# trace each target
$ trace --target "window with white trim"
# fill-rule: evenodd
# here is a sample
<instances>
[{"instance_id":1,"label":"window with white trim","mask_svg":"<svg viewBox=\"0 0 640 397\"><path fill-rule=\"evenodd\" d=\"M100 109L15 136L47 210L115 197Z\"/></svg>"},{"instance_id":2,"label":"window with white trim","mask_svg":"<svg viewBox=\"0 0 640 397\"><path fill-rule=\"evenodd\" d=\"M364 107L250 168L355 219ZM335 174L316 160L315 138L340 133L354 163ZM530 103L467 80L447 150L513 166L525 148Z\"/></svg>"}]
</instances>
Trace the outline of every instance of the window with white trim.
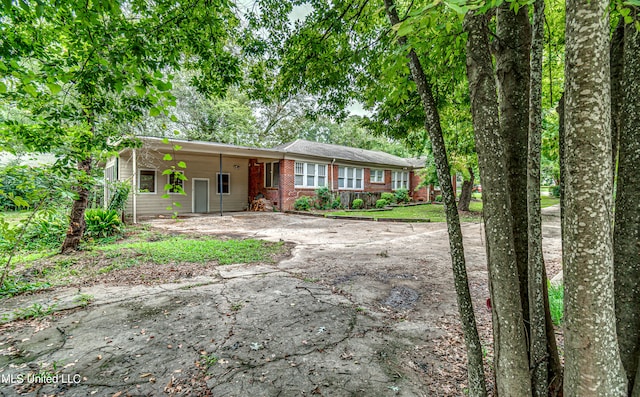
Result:
<instances>
[{"instance_id":1,"label":"window with white trim","mask_svg":"<svg viewBox=\"0 0 640 397\"><path fill-rule=\"evenodd\" d=\"M229 195L230 193L230 174L228 173L217 173L216 176L216 195L220 195L222 191L222 195Z\"/></svg>"},{"instance_id":2,"label":"window with white trim","mask_svg":"<svg viewBox=\"0 0 640 397\"><path fill-rule=\"evenodd\" d=\"M296 187L308 187L313 188L326 186L326 165L322 164L310 163L296 162L294 167L295 177L294 183Z\"/></svg>"},{"instance_id":3,"label":"window with white trim","mask_svg":"<svg viewBox=\"0 0 640 397\"><path fill-rule=\"evenodd\" d=\"M173 171L168 174L168 182L166 186L165 185L165 189L168 193L177 194L184 194L184 182L186 178L183 171Z\"/></svg>"},{"instance_id":4,"label":"window with white trim","mask_svg":"<svg viewBox=\"0 0 640 397\"><path fill-rule=\"evenodd\" d=\"M338 170L338 187L341 189L363 189L363 180L364 170L363 168L345 167L340 166Z\"/></svg>"},{"instance_id":5,"label":"window with white trim","mask_svg":"<svg viewBox=\"0 0 640 397\"><path fill-rule=\"evenodd\" d=\"M408 183L409 176L409 172L407 171L392 171L392 190L404 189L408 189L409 187L409 181Z\"/></svg>"},{"instance_id":6,"label":"window with white trim","mask_svg":"<svg viewBox=\"0 0 640 397\"><path fill-rule=\"evenodd\" d=\"M280 166L279 162L274 162L272 163L265 163L265 187L270 188L278 188L279 184L279 170Z\"/></svg>"},{"instance_id":7,"label":"window with white trim","mask_svg":"<svg viewBox=\"0 0 640 397\"><path fill-rule=\"evenodd\" d=\"M383 169L371 169L370 172L370 182L373 183L384 183L384 175L385 173Z\"/></svg>"},{"instance_id":8,"label":"window with white trim","mask_svg":"<svg viewBox=\"0 0 640 397\"><path fill-rule=\"evenodd\" d=\"M142 194L152 193L156 192L156 170L139 170L138 179L138 192Z\"/></svg>"}]
</instances>

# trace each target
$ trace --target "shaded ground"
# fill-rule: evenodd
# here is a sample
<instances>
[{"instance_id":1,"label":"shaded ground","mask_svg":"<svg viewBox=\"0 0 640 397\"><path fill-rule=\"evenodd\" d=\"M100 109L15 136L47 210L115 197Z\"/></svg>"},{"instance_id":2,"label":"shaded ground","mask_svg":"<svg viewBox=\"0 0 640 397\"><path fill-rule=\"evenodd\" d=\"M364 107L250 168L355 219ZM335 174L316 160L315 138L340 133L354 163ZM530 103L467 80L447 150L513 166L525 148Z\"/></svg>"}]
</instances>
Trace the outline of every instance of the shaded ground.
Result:
<instances>
[{"instance_id":1,"label":"shaded ground","mask_svg":"<svg viewBox=\"0 0 640 397\"><path fill-rule=\"evenodd\" d=\"M179 395L244 396L287 396L310 395L341 396L462 396L465 387L464 354L458 323L445 224L395 224L327 219L279 214L245 213L221 217L197 217L184 220L152 220L150 225L163 230L223 236L246 237L295 243L291 256L275 264L221 266L207 272L184 274L180 282L158 285L114 285L109 283L62 289L4 300L2 313L37 302L65 309L44 320L21 321L2 326L0 341L0 395L131 396ZM485 345L490 349L483 233L480 224L464 224L463 229L472 293ZM552 225L545 227L545 252L550 270L559 264L559 229ZM51 384L32 383L26 376L37 373L64 374L68 377ZM80 294L92 294L96 301L83 309L74 299Z\"/></svg>"}]
</instances>

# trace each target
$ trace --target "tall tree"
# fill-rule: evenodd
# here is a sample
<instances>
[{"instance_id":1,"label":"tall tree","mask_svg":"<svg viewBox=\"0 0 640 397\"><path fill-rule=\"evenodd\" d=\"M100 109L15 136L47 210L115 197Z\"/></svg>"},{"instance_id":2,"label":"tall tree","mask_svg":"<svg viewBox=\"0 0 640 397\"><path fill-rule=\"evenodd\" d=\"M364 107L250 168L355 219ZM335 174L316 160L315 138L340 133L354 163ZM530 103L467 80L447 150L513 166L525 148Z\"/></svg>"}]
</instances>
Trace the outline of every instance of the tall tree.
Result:
<instances>
[{"instance_id":1,"label":"tall tree","mask_svg":"<svg viewBox=\"0 0 640 397\"><path fill-rule=\"evenodd\" d=\"M566 15L565 124L566 143L565 220L567 245L563 249L565 260L565 361L564 396L596 395L601 396L627 396L627 383L620 357L616 333L616 319L614 306L612 248L611 114L609 78L609 34L608 1L602 0L581 1L568 0Z\"/></svg>"},{"instance_id":2,"label":"tall tree","mask_svg":"<svg viewBox=\"0 0 640 397\"><path fill-rule=\"evenodd\" d=\"M483 214L487 245L487 255L493 322L495 376L498 396L530 396L532 391L527 353L528 349L524 325L519 276L512 236L513 222L510 209L511 205L509 198L509 182L505 177L507 170L505 137L500 130L496 83L491 56L489 38L488 15L475 11L469 11L465 17L464 25L468 34L467 43L467 70L479 168L483 187Z\"/></svg>"},{"instance_id":3,"label":"tall tree","mask_svg":"<svg viewBox=\"0 0 640 397\"><path fill-rule=\"evenodd\" d=\"M32 151L47 151L57 148L67 148L62 159L67 165L76 164L78 172L75 187L76 198L71 209L70 224L61 252L67 252L76 249L83 235L86 200L91 183L89 174L96 157L132 144L133 140L123 138L116 125L137 120L144 114L155 116L167 111L174 99L170 93L171 77L166 71L186 66L197 68L202 71L194 80L203 91L210 93L221 92L239 76L238 61L228 52L229 30L238 23L227 0L211 2L202 0L178 5L171 1L160 0L155 2L110 0L102 2L69 1L63 2L43 0L32 4L25 2L2 2L3 22L0 28L4 39L0 44L0 54L4 60L2 70L7 78L2 90L4 102L24 110L27 120L9 120L2 125L4 133L18 137Z\"/></svg>"},{"instance_id":4,"label":"tall tree","mask_svg":"<svg viewBox=\"0 0 640 397\"><path fill-rule=\"evenodd\" d=\"M640 32L634 23L628 23L624 29L624 77L621 85L624 91L621 122L615 215L614 242L613 250L615 282L615 304L617 324L617 333L620 349L620 356L625 369L630 390L634 396L640 396L640 387L638 379L638 361L640 357L640 286L640 189L640 175L637 170L640 163ZM632 7L630 15L635 23L640 23L640 7Z\"/></svg>"}]
</instances>

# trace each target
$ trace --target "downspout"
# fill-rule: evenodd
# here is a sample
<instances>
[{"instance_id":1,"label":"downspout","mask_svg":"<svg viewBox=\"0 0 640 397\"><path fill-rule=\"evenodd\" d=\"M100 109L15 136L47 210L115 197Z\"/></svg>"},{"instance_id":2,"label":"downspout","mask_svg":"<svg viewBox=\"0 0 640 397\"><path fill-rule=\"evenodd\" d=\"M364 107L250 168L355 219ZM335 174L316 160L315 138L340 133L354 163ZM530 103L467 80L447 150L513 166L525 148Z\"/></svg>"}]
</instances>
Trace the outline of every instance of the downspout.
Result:
<instances>
[{"instance_id":1,"label":"downspout","mask_svg":"<svg viewBox=\"0 0 640 397\"><path fill-rule=\"evenodd\" d=\"M133 149L132 162L133 160L133 170L132 185L133 183L132 192L133 192L132 217L133 224L137 224L137 154L136 149Z\"/></svg>"},{"instance_id":2,"label":"downspout","mask_svg":"<svg viewBox=\"0 0 640 397\"><path fill-rule=\"evenodd\" d=\"M222 177L222 169L223 165L222 154L221 152L219 155L219 169L218 184L218 188L220 199L219 207L220 215L221 216L223 216L223 198Z\"/></svg>"},{"instance_id":3,"label":"downspout","mask_svg":"<svg viewBox=\"0 0 640 397\"><path fill-rule=\"evenodd\" d=\"M278 195L279 209L281 213L283 210L283 180L282 175L283 177L284 163L285 156L283 153L282 158L282 164L279 165L279 169L278 188ZM295 178L295 167L294 169L294 180Z\"/></svg>"},{"instance_id":4,"label":"downspout","mask_svg":"<svg viewBox=\"0 0 640 397\"><path fill-rule=\"evenodd\" d=\"M331 178L330 191L333 192L334 190L334 164L336 160L333 158L331 164Z\"/></svg>"}]
</instances>

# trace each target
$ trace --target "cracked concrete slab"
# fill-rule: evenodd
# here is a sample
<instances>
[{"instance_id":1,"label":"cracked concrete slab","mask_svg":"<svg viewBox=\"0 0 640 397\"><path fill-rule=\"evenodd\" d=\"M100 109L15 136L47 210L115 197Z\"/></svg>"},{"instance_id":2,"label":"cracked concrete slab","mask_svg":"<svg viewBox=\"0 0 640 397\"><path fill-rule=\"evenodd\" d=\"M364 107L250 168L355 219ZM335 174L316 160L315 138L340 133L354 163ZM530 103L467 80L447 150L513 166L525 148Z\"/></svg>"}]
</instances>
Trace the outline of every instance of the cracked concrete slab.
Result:
<instances>
[{"instance_id":1,"label":"cracked concrete slab","mask_svg":"<svg viewBox=\"0 0 640 397\"><path fill-rule=\"evenodd\" d=\"M378 224L371 222L335 220L280 214L245 214L193 218L186 222L167 219L150 221L151 226L172 232L205 234L223 237L255 238L296 243L291 256L275 264L219 266L216 276L185 279L178 283L149 286L96 286L78 289L62 289L6 300L7 310L33 302L58 302L66 309L45 322L14 327L0 336L0 376L16 378L48 370L80 377L79 383L36 384L27 382L11 384L3 381L0 396L27 395L90 396L164 396L287 396L310 395L341 396L413 396L448 395L430 377L449 365L431 351L434 341L447 335L445 328L457 315L445 224ZM483 229L477 223L463 225L467 264L477 316L487 316L483 307L487 295ZM546 254L555 256L559 237L552 230L545 235ZM72 306L77 293L91 293L96 301L85 308Z\"/></svg>"}]
</instances>

